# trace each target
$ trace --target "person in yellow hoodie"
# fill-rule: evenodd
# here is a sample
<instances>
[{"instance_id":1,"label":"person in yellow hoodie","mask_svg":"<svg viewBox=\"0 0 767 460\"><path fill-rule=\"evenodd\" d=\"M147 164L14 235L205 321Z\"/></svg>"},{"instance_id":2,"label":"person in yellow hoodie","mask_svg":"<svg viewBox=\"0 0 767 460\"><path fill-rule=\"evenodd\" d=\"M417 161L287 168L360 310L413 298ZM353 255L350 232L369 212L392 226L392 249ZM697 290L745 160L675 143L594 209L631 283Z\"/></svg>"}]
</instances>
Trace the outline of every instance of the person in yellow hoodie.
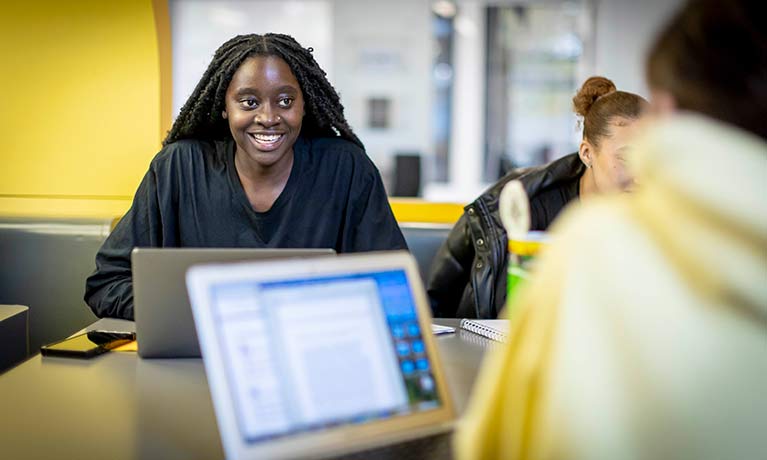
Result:
<instances>
[{"instance_id":1,"label":"person in yellow hoodie","mask_svg":"<svg viewBox=\"0 0 767 460\"><path fill-rule=\"evenodd\" d=\"M468 408L454 439L458 459L767 459L767 111L767 38L761 2L748 0L693 0L681 9L659 35L648 56L647 73L654 113L632 154L639 185L635 193L596 198L568 210L552 231L552 243L538 260L535 275L517 296L511 324L511 342L490 354L483 365Z\"/></svg>"}]
</instances>

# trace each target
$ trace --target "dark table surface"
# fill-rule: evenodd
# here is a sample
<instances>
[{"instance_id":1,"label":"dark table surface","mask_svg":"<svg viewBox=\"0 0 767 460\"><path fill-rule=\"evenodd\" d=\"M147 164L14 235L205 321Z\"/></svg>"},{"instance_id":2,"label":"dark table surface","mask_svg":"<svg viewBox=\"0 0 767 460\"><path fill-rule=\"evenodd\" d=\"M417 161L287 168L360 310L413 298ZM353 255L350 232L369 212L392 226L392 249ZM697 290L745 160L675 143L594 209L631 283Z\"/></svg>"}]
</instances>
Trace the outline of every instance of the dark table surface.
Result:
<instances>
[{"instance_id":1,"label":"dark table surface","mask_svg":"<svg viewBox=\"0 0 767 460\"><path fill-rule=\"evenodd\" d=\"M0 457L9 459L32 458L186 459L190 458L213 459L223 457L202 359L167 359L145 360L130 352L111 352L89 360L36 356L0 376ZM457 333L435 336L450 391L458 413L464 411L484 353L497 343L458 328L458 319L435 319L434 323L456 327ZM103 318L87 329L133 330L133 322Z\"/></svg>"}]
</instances>

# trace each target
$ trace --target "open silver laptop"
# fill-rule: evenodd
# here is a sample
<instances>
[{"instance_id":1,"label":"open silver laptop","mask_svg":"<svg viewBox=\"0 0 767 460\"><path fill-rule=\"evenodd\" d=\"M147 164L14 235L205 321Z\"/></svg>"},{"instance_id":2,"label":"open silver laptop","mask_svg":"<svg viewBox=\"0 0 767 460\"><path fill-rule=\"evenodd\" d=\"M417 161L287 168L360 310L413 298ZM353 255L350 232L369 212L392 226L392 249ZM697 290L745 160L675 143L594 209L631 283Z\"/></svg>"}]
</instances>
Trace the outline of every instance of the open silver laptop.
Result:
<instances>
[{"instance_id":1,"label":"open silver laptop","mask_svg":"<svg viewBox=\"0 0 767 460\"><path fill-rule=\"evenodd\" d=\"M187 274L187 285L225 456L231 459L294 458L321 458L377 447L437 433L450 432L455 414L431 331L429 307L415 260L406 251L313 258L306 261L271 261L258 264L244 263L192 267Z\"/></svg>"},{"instance_id":2,"label":"open silver laptop","mask_svg":"<svg viewBox=\"0 0 767 460\"><path fill-rule=\"evenodd\" d=\"M279 258L297 258L334 254L333 249L265 249L243 248L230 249L220 248L135 248L131 255L134 302L134 314L139 356L146 358L200 357L200 352L184 279L187 269L194 264L209 262L217 262L272 259Z\"/></svg>"}]
</instances>

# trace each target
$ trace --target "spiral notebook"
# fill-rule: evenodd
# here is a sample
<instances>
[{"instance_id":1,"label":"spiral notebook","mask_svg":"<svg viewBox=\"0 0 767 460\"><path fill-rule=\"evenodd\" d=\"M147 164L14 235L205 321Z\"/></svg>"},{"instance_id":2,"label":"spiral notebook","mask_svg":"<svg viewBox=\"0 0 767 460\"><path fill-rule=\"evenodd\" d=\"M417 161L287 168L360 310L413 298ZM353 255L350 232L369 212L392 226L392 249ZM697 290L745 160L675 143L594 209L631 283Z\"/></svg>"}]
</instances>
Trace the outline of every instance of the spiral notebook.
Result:
<instances>
[{"instance_id":1,"label":"spiral notebook","mask_svg":"<svg viewBox=\"0 0 767 460\"><path fill-rule=\"evenodd\" d=\"M472 332L487 338L500 342L507 342L509 335L509 320L504 319L484 320L462 319L460 323L461 328Z\"/></svg>"}]
</instances>

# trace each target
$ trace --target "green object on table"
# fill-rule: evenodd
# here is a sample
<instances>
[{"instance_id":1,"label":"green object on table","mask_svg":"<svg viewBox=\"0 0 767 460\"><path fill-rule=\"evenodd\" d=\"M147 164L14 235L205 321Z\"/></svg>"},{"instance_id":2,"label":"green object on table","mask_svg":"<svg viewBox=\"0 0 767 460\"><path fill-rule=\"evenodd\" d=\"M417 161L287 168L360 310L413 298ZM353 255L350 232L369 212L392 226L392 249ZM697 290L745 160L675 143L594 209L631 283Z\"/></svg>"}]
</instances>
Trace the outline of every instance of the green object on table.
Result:
<instances>
[{"instance_id":1,"label":"green object on table","mask_svg":"<svg viewBox=\"0 0 767 460\"><path fill-rule=\"evenodd\" d=\"M509 316L513 310L514 301L520 287L528 277L531 269L540 250L544 249L546 242L546 232L533 231L527 233L524 239L520 238L516 239L509 239L508 246L509 255L508 259L507 280L507 291L506 306L507 316Z\"/></svg>"}]
</instances>

